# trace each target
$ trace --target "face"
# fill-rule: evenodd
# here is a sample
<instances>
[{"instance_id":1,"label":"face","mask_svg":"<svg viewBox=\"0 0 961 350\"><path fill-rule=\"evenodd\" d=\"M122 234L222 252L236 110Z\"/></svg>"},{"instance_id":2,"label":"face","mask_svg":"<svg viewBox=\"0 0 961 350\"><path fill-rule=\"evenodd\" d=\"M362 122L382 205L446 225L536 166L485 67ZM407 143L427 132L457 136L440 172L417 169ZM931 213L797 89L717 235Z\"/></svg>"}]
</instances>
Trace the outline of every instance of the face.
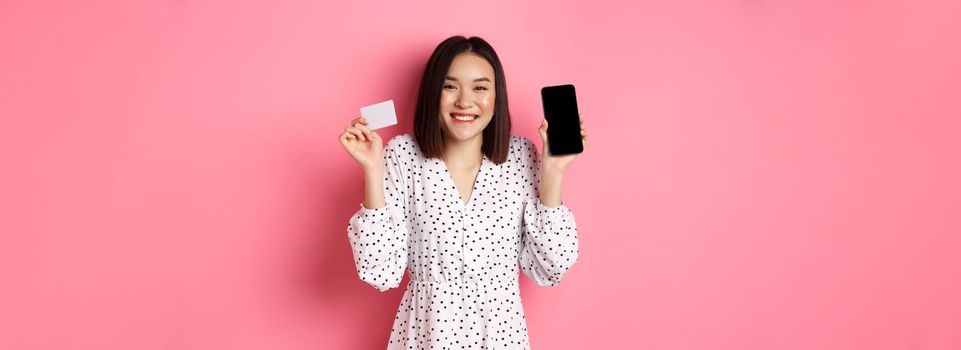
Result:
<instances>
[{"instance_id":1,"label":"face","mask_svg":"<svg viewBox=\"0 0 961 350\"><path fill-rule=\"evenodd\" d=\"M494 69L483 57L471 53L464 53L455 57L447 73L447 78L443 83L440 101L440 111L441 125L447 139L452 140L464 141L483 136L482 132L493 118L495 97L494 84ZM456 119L460 117L467 120Z\"/></svg>"}]
</instances>

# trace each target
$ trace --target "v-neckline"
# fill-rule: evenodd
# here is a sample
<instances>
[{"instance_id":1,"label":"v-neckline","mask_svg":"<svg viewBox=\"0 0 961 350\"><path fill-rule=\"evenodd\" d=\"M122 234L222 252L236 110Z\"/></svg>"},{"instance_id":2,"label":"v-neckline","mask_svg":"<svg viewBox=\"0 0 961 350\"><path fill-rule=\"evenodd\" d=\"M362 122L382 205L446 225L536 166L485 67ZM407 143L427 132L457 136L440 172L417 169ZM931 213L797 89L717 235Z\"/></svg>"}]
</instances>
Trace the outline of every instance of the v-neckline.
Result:
<instances>
[{"instance_id":1,"label":"v-neckline","mask_svg":"<svg viewBox=\"0 0 961 350\"><path fill-rule=\"evenodd\" d=\"M481 182L481 178L484 172L488 159L486 155L482 154L482 160L473 184L470 195L466 203L462 199L455 180L454 181L453 176L443 159L436 158L436 162L440 165L445 172L447 181L451 184L454 193L453 194L456 202L460 208L465 208L469 206L474 202L474 198L476 198L477 184Z\"/></svg>"}]
</instances>

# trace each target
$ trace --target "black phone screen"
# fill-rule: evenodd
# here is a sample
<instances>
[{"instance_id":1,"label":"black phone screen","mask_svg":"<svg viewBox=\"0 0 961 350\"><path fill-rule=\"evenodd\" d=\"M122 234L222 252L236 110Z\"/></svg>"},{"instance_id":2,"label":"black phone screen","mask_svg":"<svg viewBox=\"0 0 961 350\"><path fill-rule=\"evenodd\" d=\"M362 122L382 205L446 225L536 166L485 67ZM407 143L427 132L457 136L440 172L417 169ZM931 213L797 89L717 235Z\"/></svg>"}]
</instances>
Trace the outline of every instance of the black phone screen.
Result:
<instances>
[{"instance_id":1,"label":"black phone screen","mask_svg":"<svg viewBox=\"0 0 961 350\"><path fill-rule=\"evenodd\" d=\"M548 125L548 133L549 152L553 155L575 154L583 152L583 145L580 133L580 124L574 85L569 84L542 88L541 92L544 112Z\"/></svg>"}]
</instances>

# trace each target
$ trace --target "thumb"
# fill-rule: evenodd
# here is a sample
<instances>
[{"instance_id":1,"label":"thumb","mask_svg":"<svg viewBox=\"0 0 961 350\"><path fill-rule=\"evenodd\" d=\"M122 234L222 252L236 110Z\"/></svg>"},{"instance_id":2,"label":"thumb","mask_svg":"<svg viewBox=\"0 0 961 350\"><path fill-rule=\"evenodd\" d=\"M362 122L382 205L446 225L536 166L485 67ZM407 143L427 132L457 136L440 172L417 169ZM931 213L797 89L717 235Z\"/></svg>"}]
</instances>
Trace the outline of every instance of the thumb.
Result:
<instances>
[{"instance_id":1,"label":"thumb","mask_svg":"<svg viewBox=\"0 0 961 350\"><path fill-rule=\"evenodd\" d=\"M549 142L547 134L548 126L548 122L544 118L541 125L538 129L538 131L542 139L542 144L545 151L549 149Z\"/></svg>"},{"instance_id":2,"label":"thumb","mask_svg":"<svg viewBox=\"0 0 961 350\"><path fill-rule=\"evenodd\" d=\"M547 135L548 123L545 118L543 121L542 119L542 123L538 129L538 131L540 134L542 138L542 140L546 141L547 139Z\"/></svg>"}]
</instances>

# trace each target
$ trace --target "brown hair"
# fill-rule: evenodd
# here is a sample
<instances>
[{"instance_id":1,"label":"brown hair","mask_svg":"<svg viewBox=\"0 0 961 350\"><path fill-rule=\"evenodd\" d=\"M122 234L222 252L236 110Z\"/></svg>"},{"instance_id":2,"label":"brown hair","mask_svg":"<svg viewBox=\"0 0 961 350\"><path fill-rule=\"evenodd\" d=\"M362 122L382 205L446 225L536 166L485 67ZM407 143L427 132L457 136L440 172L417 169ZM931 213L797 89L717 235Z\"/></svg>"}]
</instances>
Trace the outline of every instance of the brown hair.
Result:
<instances>
[{"instance_id":1,"label":"brown hair","mask_svg":"<svg viewBox=\"0 0 961 350\"><path fill-rule=\"evenodd\" d=\"M483 131L483 139L482 152L497 165L506 162L509 149L511 122L508 106L506 83L502 66L493 48L484 40L478 37L453 36L441 42L436 48L428 61L421 80L414 117L414 135L420 149L426 158L442 158L444 151L444 136L439 119L441 90L449 68L454 58L459 54L468 52L477 54L490 63L494 71L495 96L494 115L491 121Z\"/></svg>"}]
</instances>

